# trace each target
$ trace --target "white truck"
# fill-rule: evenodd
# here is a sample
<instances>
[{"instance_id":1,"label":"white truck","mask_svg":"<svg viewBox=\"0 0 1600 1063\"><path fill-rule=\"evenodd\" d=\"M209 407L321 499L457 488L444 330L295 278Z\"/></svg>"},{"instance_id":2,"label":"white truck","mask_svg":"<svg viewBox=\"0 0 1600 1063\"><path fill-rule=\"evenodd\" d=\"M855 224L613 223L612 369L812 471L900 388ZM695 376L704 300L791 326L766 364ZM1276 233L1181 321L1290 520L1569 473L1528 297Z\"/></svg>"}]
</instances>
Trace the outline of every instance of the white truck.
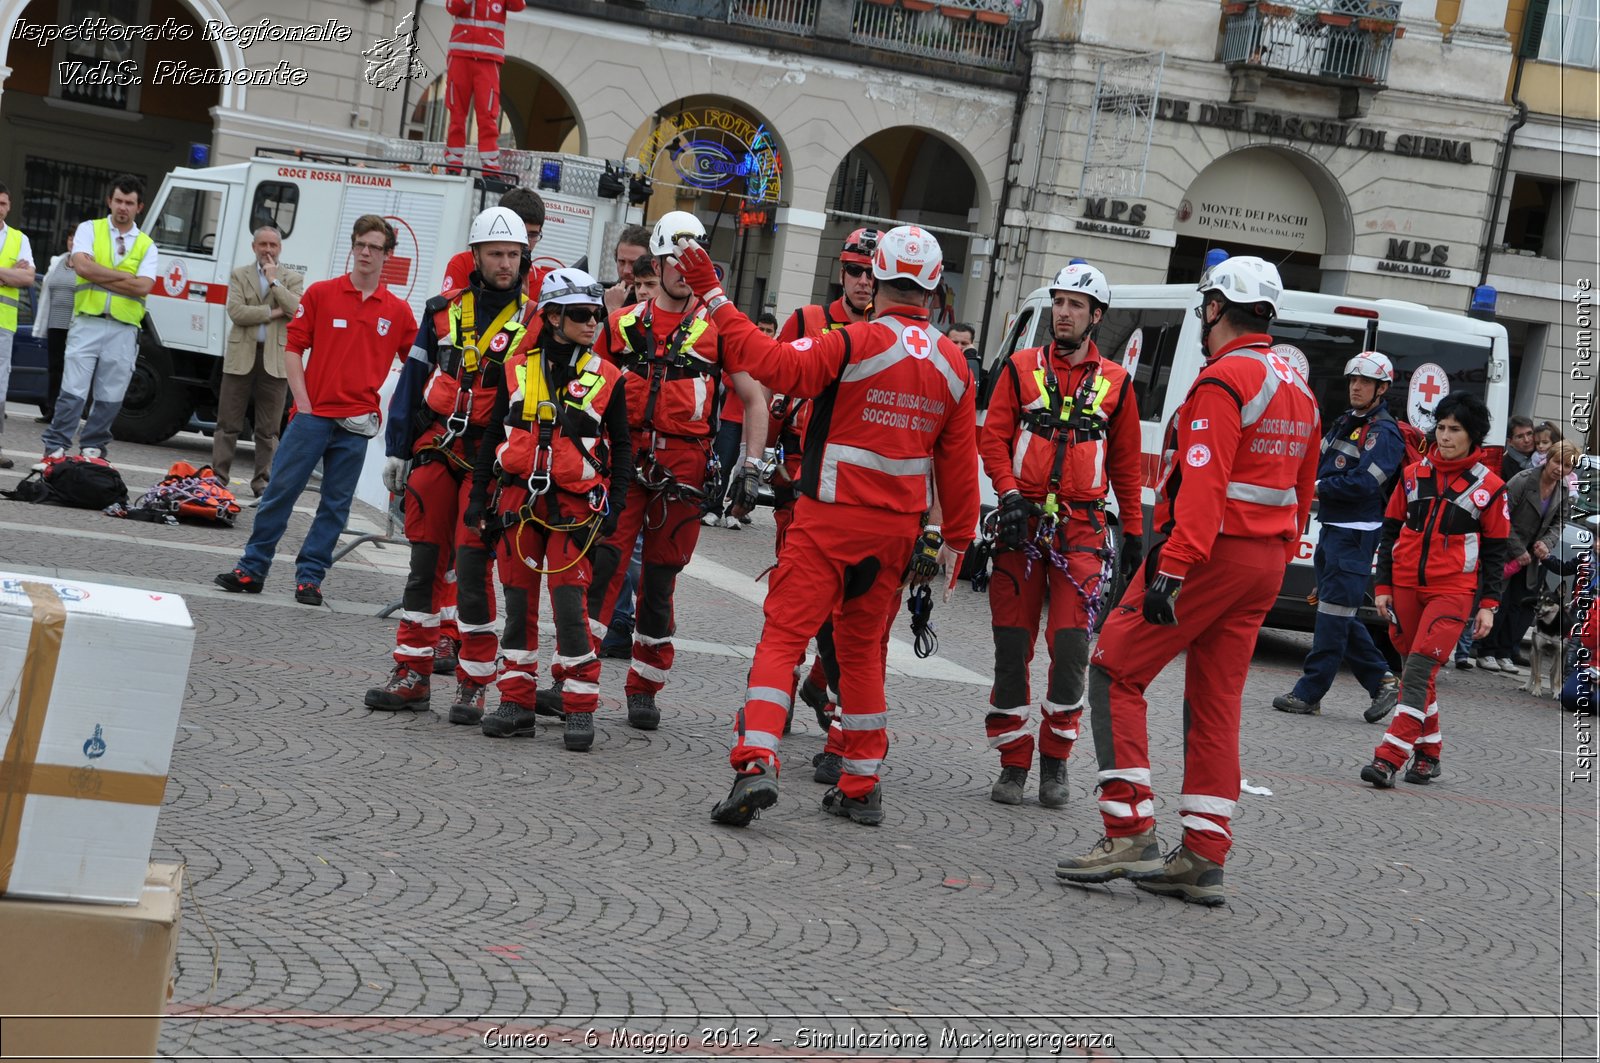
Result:
<instances>
[{"instance_id":1,"label":"white truck","mask_svg":"<svg viewBox=\"0 0 1600 1063\"><path fill-rule=\"evenodd\" d=\"M470 220L482 208L494 205L511 183L481 177L449 175L426 164L411 166L388 159L260 150L251 161L208 168L176 168L165 178L141 224L159 247L162 271L148 299L137 366L113 432L117 439L143 443L163 442L196 416L212 421L229 323L225 310L231 270L253 261L252 234L263 223L274 223L283 234L282 265L303 273L307 284L343 274L350 266L350 231L356 217L372 212L386 217L397 231L397 248L386 267L385 282L409 303L420 320L425 300L439 291L449 258L465 248ZM542 192L547 208L546 226L535 252L536 265L571 265L584 258L601 263L606 225L621 221L626 199L601 199L595 191L604 161L549 155L562 165L565 193Z\"/></svg>"}]
</instances>

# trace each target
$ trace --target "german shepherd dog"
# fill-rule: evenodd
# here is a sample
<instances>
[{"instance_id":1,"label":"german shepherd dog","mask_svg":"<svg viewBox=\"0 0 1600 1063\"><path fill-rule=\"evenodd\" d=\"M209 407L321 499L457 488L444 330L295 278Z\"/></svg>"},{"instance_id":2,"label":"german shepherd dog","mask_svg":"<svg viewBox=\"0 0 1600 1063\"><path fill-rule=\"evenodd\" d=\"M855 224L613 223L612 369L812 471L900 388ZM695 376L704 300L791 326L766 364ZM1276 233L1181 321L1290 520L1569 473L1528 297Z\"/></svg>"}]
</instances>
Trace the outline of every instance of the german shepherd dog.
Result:
<instances>
[{"instance_id":1,"label":"german shepherd dog","mask_svg":"<svg viewBox=\"0 0 1600 1063\"><path fill-rule=\"evenodd\" d=\"M1522 690L1541 697L1542 672L1547 673L1551 697L1558 697L1564 680L1565 641L1569 626L1565 583L1552 590L1547 587L1542 590L1536 603L1528 680L1521 686Z\"/></svg>"}]
</instances>

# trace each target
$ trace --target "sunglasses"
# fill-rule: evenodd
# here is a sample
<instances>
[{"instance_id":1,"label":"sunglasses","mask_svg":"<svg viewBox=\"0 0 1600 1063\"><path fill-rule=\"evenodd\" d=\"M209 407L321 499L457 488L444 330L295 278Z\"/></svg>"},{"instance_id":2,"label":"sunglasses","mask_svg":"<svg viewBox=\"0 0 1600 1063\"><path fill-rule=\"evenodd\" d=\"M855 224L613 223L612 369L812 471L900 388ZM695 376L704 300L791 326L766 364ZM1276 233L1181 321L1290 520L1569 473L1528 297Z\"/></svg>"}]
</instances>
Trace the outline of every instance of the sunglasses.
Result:
<instances>
[{"instance_id":1,"label":"sunglasses","mask_svg":"<svg viewBox=\"0 0 1600 1063\"><path fill-rule=\"evenodd\" d=\"M604 313L603 308L579 306L566 308L562 311L565 319L581 325L589 324L599 319Z\"/></svg>"},{"instance_id":2,"label":"sunglasses","mask_svg":"<svg viewBox=\"0 0 1600 1063\"><path fill-rule=\"evenodd\" d=\"M847 264L842 267L845 274L853 278L858 278L867 274L871 271L869 267L858 264Z\"/></svg>"}]
</instances>

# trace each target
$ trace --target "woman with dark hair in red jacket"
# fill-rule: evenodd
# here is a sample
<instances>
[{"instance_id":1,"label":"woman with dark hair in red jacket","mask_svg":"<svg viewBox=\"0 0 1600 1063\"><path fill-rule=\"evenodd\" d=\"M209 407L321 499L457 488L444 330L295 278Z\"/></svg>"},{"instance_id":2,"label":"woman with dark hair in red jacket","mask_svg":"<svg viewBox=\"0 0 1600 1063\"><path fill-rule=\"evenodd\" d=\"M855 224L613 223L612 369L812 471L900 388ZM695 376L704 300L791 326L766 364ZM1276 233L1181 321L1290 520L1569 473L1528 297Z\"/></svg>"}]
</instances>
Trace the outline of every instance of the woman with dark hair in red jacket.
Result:
<instances>
[{"instance_id":1,"label":"woman with dark hair in red jacket","mask_svg":"<svg viewBox=\"0 0 1600 1063\"><path fill-rule=\"evenodd\" d=\"M1435 686L1436 673L1456 645L1464 627L1471 624L1476 639L1489 633L1502 589L1509 516L1503 481L1488 465L1480 448L1491 424L1486 405L1474 395L1459 393L1448 395L1436 408L1435 446L1426 458L1404 469L1401 487L1390 496L1379 553L1375 604L1379 614L1389 616L1391 641L1404 660L1399 703L1390 726L1360 777L1378 788L1393 788L1396 772L1405 767L1404 781L1423 785L1440 776L1441 737ZM1482 594L1475 616L1472 601Z\"/></svg>"}]
</instances>

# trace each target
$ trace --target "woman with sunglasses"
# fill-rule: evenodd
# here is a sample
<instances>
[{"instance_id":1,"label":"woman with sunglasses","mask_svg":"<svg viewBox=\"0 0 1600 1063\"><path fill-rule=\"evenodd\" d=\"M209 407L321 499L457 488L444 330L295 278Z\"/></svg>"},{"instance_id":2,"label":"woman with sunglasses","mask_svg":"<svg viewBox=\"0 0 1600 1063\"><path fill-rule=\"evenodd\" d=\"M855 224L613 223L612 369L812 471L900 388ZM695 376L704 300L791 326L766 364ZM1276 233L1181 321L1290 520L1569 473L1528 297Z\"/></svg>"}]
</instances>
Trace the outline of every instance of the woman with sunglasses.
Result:
<instances>
[{"instance_id":1,"label":"woman with sunglasses","mask_svg":"<svg viewBox=\"0 0 1600 1063\"><path fill-rule=\"evenodd\" d=\"M506 604L498 708L482 720L483 733L493 738L533 734L536 720L539 584L548 576L557 643L550 672L561 688L565 748L585 752L594 741L593 715L598 699L600 663L591 641L586 599L592 576L590 550L614 531L634 476L622 372L591 350L604 318L602 286L583 270L562 267L545 276L535 318L508 359L493 418L476 461L466 523L504 534L498 550L498 569ZM492 506L487 503L491 474L500 485Z\"/></svg>"}]
</instances>

